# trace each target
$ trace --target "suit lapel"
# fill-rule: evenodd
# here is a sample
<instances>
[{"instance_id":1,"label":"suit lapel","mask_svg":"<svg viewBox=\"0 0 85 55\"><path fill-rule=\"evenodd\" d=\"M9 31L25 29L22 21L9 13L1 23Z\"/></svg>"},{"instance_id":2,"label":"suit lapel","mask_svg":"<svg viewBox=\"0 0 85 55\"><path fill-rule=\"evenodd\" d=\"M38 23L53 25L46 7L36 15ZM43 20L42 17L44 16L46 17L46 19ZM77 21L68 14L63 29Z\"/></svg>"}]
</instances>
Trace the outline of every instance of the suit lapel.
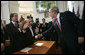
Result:
<instances>
[{"instance_id":1,"label":"suit lapel","mask_svg":"<svg viewBox=\"0 0 85 55\"><path fill-rule=\"evenodd\" d=\"M17 26L16 28L12 22L10 24L12 30L17 31L18 30Z\"/></svg>"},{"instance_id":2,"label":"suit lapel","mask_svg":"<svg viewBox=\"0 0 85 55\"><path fill-rule=\"evenodd\" d=\"M11 22L10 25L12 28L15 28L14 24Z\"/></svg>"},{"instance_id":3,"label":"suit lapel","mask_svg":"<svg viewBox=\"0 0 85 55\"><path fill-rule=\"evenodd\" d=\"M57 24L56 19L55 19L53 24L54 24L55 29L59 32L60 32L60 30Z\"/></svg>"},{"instance_id":4,"label":"suit lapel","mask_svg":"<svg viewBox=\"0 0 85 55\"><path fill-rule=\"evenodd\" d=\"M60 18L61 28L62 30L62 28L63 24L62 26L63 22L63 13L60 13Z\"/></svg>"}]
</instances>

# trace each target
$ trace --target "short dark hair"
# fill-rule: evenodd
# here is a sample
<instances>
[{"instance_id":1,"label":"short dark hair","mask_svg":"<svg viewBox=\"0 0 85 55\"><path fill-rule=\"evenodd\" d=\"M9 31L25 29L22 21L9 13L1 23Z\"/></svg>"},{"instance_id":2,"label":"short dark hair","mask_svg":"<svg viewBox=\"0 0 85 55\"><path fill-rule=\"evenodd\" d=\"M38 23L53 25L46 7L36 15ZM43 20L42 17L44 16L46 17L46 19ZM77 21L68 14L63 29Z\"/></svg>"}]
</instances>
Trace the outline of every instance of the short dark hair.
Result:
<instances>
[{"instance_id":1,"label":"short dark hair","mask_svg":"<svg viewBox=\"0 0 85 55\"><path fill-rule=\"evenodd\" d=\"M39 18L36 18L36 20L39 20Z\"/></svg>"},{"instance_id":2,"label":"short dark hair","mask_svg":"<svg viewBox=\"0 0 85 55\"><path fill-rule=\"evenodd\" d=\"M10 21L12 21L12 17L15 16L13 15L18 13L11 13L10 16Z\"/></svg>"},{"instance_id":3,"label":"short dark hair","mask_svg":"<svg viewBox=\"0 0 85 55\"><path fill-rule=\"evenodd\" d=\"M30 18L33 19L33 17Z\"/></svg>"},{"instance_id":4,"label":"short dark hair","mask_svg":"<svg viewBox=\"0 0 85 55\"><path fill-rule=\"evenodd\" d=\"M24 21L24 18L20 18L20 23L23 19Z\"/></svg>"},{"instance_id":5,"label":"short dark hair","mask_svg":"<svg viewBox=\"0 0 85 55\"><path fill-rule=\"evenodd\" d=\"M29 16L27 16L27 19L32 18Z\"/></svg>"},{"instance_id":6,"label":"short dark hair","mask_svg":"<svg viewBox=\"0 0 85 55\"><path fill-rule=\"evenodd\" d=\"M41 19L44 20L45 20L45 18Z\"/></svg>"}]
</instances>

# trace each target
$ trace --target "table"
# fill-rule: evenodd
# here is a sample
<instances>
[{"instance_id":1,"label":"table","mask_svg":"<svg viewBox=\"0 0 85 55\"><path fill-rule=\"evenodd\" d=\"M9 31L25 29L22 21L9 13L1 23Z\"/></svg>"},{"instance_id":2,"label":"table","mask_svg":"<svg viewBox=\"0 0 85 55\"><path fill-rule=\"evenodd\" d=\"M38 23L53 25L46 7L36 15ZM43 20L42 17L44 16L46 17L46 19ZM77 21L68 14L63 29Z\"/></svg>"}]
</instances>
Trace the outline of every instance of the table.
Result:
<instances>
[{"instance_id":1,"label":"table","mask_svg":"<svg viewBox=\"0 0 85 55\"><path fill-rule=\"evenodd\" d=\"M35 43L29 46L29 47L33 48L29 51L27 52L16 52L12 54L56 54L55 41L36 41ZM37 45L34 45L38 43L45 43L41 46L35 46Z\"/></svg>"}]
</instances>

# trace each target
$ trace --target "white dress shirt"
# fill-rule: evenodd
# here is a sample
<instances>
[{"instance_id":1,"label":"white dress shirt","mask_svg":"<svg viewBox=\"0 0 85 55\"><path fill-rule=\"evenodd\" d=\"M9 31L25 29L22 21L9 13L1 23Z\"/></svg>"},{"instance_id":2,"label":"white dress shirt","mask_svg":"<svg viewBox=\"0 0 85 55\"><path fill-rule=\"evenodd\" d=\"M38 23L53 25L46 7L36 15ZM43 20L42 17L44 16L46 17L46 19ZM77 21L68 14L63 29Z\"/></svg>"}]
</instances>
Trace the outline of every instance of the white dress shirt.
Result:
<instances>
[{"instance_id":1,"label":"white dress shirt","mask_svg":"<svg viewBox=\"0 0 85 55\"><path fill-rule=\"evenodd\" d=\"M17 22L12 21L12 22L16 28L16 26Z\"/></svg>"},{"instance_id":2,"label":"white dress shirt","mask_svg":"<svg viewBox=\"0 0 85 55\"><path fill-rule=\"evenodd\" d=\"M15 22L13 20L12 22L14 25L15 27Z\"/></svg>"},{"instance_id":3,"label":"white dress shirt","mask_svg":"<svg viewBox=\"0 0 85 55\"><path fill-rule=\"evenodd\" d=\"M60 13L58 13L57 18L59 24L61 27L60 18Z\"/></svg>"},{"instance_id":4,"label":"white dress shirt","mask_svg":"<svg viewBox=\"0 0 85 55\"><path fill-rule=\"evenodd\" d=\"M33 29L32 31L32 26L29 27L29 28L32 34L32 36L34 36Z\"/></svg>"}]
</instances>

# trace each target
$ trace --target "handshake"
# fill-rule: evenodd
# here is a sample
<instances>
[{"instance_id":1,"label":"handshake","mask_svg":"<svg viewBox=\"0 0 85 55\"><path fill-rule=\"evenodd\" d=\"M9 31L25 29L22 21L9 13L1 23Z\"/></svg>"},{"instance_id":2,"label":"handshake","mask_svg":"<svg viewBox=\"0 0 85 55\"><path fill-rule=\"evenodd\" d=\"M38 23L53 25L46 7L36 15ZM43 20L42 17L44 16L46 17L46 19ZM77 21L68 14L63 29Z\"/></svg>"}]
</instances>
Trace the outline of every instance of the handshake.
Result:
<instances>
[{"instance_id":1,"label":"handshake","mask_svg":"<svg viewBox=\"0 0 85 55\"><path fill-rule=\"evenodd\" d=\"M39 34L34 37L37 39L38 39L42 38L42 34Z\"/></svg>"}]
</instances>

